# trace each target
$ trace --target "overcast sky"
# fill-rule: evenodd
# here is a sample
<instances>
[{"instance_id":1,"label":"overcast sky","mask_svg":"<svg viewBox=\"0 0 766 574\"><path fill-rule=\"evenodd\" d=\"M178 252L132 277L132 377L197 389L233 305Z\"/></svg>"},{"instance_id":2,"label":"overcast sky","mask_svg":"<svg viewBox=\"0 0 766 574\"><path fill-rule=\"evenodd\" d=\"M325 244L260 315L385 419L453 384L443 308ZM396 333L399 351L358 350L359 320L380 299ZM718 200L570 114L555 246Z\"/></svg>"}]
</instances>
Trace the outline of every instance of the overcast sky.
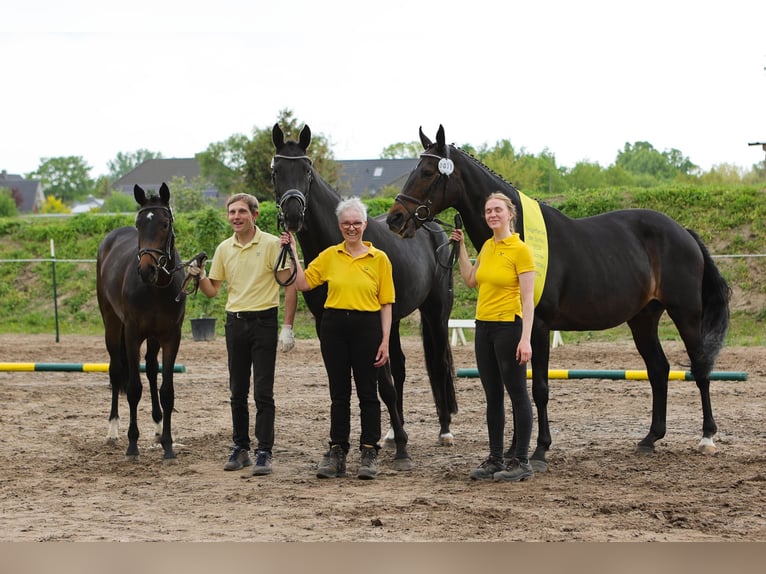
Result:
<instances>
[{"instance_id":1,"label":"overcast sky","mask_svg":"<svg viewBox=\"0 0 766 574\"><path fill-rule=\"evenodd\" d=\"M22 174L35 170L43 157L82 156L94 177L108 173L107 163L119 153L147 149L170 157L191 157L211 143L273 125L281 109L291 109L297 119L328 138L337 159L372 159L392 143L417 141L419 125L432 140L440 123L449 142L478 146L508 139L517 150L553 152L559 165L571 167L583 159L609 166L626 142L647 141L660 151L677 149L706 171L716 164L729 163L748 168L764 159L764 151L747 143L766 140L766 2L734 0L723 2L675 0L632 2L584 0L409 1L223 0L207 3L172 0L93 1L28 0L3 4L0 37L0 170Z\"/></svg>"}]
</instances>

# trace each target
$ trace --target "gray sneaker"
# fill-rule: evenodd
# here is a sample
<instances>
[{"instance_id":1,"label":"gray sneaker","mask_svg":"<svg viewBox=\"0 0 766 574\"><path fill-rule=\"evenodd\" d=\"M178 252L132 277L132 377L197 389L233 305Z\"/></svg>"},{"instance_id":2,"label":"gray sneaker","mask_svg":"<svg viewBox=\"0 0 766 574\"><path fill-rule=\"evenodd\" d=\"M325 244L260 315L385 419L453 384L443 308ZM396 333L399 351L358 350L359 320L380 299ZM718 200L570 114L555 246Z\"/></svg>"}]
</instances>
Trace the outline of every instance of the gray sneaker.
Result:
<instances>
[{"instance_id":1,"label":"gray sneaker","mask_svg":"<svg viewBox=\"0 0 766 574\"><path fill-rule=\"evenodd\" d=\"M469 473L469 477L474 480L481 480L492 479L495 473L506 470L502 460L493 457L489 457L476 468L475 468Z\"/></svg>"},{"instance_id":2,"label":"gray sneaker","mask_svg":"<svg viewBox=\"0 0 766 574\"><path fill-rule=\"evenodd\" d=\"M359 479L368 480L374 479L377 474L376 464L377 450L374 446L361 446L360 466L359 466L357 475Z\"/></svg>"},{"instance_id":3,"label":"gray sneaker","mask_svg":"<svg viewBox=\"0 0 766 574\"><path fill-rule=\"evenodd\" d=\"M346 476L346 453L340 445L336 444L331 446L323 458L317 470L316 474L317 478L333 478Z\"/></svg>"},{"instance_id":4,"label":"gray sneaker","mask_svg":"<svg viewBox=\"0 0 766 574\"><path fill-rule=\"evenodd\" d=\"M519 462L518 460L514 460L512 464L505 470L497 472L492 476L495 481L510 481L512 482L528 480L534 476L534 470L529 462Z\"/></svg>"},{"instance_id":5,"label":"gray sneaker","mask_svg":"<svg viewBox=\"0 0 766 574\"><path fill-rule=\"evenodd\" d=\"M252 473L253 476L261 476L271 474L272 470L272 457L271 453L265 450L257 450L255 462Z\"/></svg>"},{"instance_id":6,"label":"gray sneaker","mask_svg":"<svg viewBox=\"0 0 766 574\"><path fill-rule=\"evenodd\" d=\"M252 461L249 455L248 450L238 446L233 447L231 456L224 466L224 470L229 471L239 470L252 464Z\"/></svg>"}]
</instances>

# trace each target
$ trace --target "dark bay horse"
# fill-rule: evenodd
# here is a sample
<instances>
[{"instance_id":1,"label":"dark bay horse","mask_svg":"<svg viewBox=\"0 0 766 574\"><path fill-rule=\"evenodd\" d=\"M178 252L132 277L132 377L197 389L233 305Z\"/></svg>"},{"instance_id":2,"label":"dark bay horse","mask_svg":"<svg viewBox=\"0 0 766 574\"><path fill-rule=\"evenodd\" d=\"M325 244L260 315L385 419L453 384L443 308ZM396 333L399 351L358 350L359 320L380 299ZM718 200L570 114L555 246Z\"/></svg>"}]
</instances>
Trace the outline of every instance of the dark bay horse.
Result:
<instances>
[{"instance_id":1,"label":"dark bay horse","mask_svg":"<svg viewBox=\"0 0 766 574\"><path fill-rule=\"evenodd\" d=\"M700 452L714 453L713 437L717 431L710 400L709 376L728 330L730 289L697 234L684 228L663 213L644 209L621 210L581 219L572 219L550 206L539 203L547 234L547 271L541 298L536 306L532 338L532 390L538 414L538 441L531 463L541 472L547 468L545 455L551 443L547 410L550 331L604 330L628 322L637 349L646 364L652 390L652 422L648 433L637 445L638 452L653 452L655 442L665 436L669 364L658 337L658 322L666 310L681 335L701 397L703 418ZM416 229L450 206L460 212L468 235L477 250L492 234L482 215L486 196L500 190L510 197L518 212L516 228L523 236L524 210L519 191L470 155L446 143L442 125L433 143L419 130L424 152L389 212L387 220L390 229L404 237L411 237Z\"/></svg>"},{"instance_id":2,"label":"dark bay horse","mask_svg":"<svg viewBox=\"0 0 766 574\"><path fill-rule=\"evenodd\" d=\"M157 437L164 450L164 462L175 462L176 458L172 445L171 420L174 404L173 372L181 338L181 330L185 312L185 296L182 292L183 274L178 272L183 268L176 246L168 185L163 183L157 196L147 196L141 187L135 185L134 196L140 207L137 213L135 227L121 227L110 232L100 244L97 259L97 297L105 329L105 341L110 358L109 373L112 395L108 439L117 440L119 426L118 403L119 394L126 393L130 409L129 442L125 458L135 461L139 456L138 441L137 409L142 393L140 373L140 355L142 343L146 341L146 374L149 381L152 405L152 418L157 426ZM162 382L158 396L157 379L159 369L158 352L162 349Z\"/></svg>"},{"instance_id":3,"label":"dark bay horse","mask_svg":"<svg viewBox=\"0 0 766 574\"><path fill-rule=\"evenodd\" d=\"M449 339L448 321L453 301L451 269L438 263L436 254L439 247L448 243L448 238L440 226L430 225L414 235L413 241L404 241L388 230L383 216L370 219L364 237L387 254L392 263L396 295L389 347L391 372L396 392L395 410L404 423L402 394L405 375L405 357L402 351L399 332L399 320L419 309L426 365L440 425L440 443L452 444L453 438L450 429L451 415L457 411L454 381L454 368ZM311 139L309 126L303 126L298 142L285 139L279 124L274 124L272 138L275 149L272 168L272 176L282 224L285 229L295 232L307 266L324 248L343 242L334 210L342 198L315 170L307 152ZM327 293L324 286L304 293L305 300L315 319L318 333ZM387 386L382 368L379 389L391 415L390 397L384 396Z\"/></svg>"}]
</instances>

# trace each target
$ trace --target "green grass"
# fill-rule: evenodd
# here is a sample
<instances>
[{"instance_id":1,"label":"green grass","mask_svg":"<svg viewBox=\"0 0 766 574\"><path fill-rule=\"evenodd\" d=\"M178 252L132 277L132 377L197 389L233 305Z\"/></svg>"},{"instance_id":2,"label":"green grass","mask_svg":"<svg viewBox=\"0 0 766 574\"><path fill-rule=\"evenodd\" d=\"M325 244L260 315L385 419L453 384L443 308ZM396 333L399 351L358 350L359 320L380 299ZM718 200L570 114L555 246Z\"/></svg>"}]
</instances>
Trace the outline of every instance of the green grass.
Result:
<instances>
[{"instance_id":1,"label":"green grass","mask_svg":"<svg viewBox=\"0 0 766 574\"><path fill-rule=\"evenodd\" d=\"M103 329L95 295L95 262L63 262L67 259L95 260L98 245L109 230L122 225L132 225L134 215L102 215L84 214L70 217L26 217L0 218L0 261L3 280L0 284L0 333L55 333L52 266L50 262L26 263L17 260L50 257L50 239L56 240L56 285L60 334L102 335ZM543 199L572 217L593 215L607 208L649 207L666 213L681 223L697 231L713 253L766 253L766 192L748 186L718 187L690 187L582 192L565 198L551 197ZM727 345L765 345L764 324L766 317L766 257L716 260L723 274L737 293ZM223 336L225 289L212 301L198 293L188 299L184 336L191 338L190 318L205 316L218 317L216 332ZM177 245L184 259L210 246L198 244L200 216L181 213L176 216ZM564 335L565 342L631 340L629 330L625 325L604 331L568 332ZM472 318L475 310L475 291L466 288L455 271L455 303L451 314L452 318ZM298 338L315 338L314 321L300 296L295 331ZM266 230L275 229L275 208L268 202L263 202L259 222ZM660 337L664 340L675 340L679 335L666 316L661 323ZM409 317L402 321L400 331L405 336L419 334L419 323ZM371 217L386 210L388 204L378 199L370 211ZM453 212L449 210L439 217L451 222ZM209 238L213 244L222 238Z\"/></svg>"}]
</instances>

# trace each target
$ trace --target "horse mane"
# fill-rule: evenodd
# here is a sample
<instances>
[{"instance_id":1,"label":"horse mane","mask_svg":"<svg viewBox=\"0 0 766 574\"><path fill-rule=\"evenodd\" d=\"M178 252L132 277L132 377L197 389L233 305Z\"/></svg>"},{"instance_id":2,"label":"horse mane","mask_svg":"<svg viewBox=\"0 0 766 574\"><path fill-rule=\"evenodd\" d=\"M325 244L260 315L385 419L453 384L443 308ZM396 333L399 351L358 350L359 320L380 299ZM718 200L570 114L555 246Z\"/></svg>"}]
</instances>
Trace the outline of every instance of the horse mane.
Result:
<instances>
[{"instance_id":1,"label":"horse mane","mask_svg":"<svg viewBox=\"0 0 766 574\"><path fill-rule=\"evenodd\" d=\"M492 169L465 149L458 147L453 144L449 144L449 147L460 153L479 167L485 170L510 187L516 194L521 193L519 189L517 188L503 176ZM546 202L533 197L532 198L542 204Z\"/></svg>"}]
</instances>

